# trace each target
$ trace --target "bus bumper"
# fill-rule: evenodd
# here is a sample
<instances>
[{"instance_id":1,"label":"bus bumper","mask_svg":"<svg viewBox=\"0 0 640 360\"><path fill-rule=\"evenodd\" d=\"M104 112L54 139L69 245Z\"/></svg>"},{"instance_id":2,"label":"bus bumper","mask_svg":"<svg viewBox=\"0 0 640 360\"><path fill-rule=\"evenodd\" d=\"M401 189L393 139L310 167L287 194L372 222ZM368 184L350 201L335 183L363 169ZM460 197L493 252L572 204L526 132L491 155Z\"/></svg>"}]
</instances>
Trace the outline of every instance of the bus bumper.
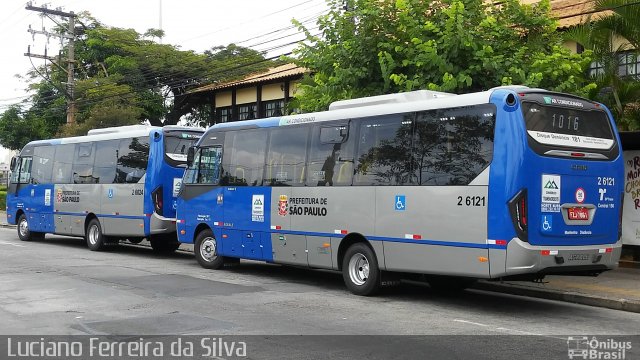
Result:
<instances>
[{"instance_id":1,"label":"bus bumper","mask_svg":"<svg viewBox=\"0 0 640 360\"><path fill-rule=\"evenodd\" d=\"M154 212L150 218L150 233L151 235L155 234L174 233L176 232L176 218L169 218L163 217Z\"/></svg>"},{"instance_id":2,"label":"bus bumper","mask_svg":"<svg viewBox=\"0 0 640 360\"><path fill-rule=\"evenodd\" d=\"M514 237L508 244L504 255L494 257L493 251L491 255L492 269L498 270L491 272L491 278L498 278L525 275L532 277L542 277L546 275L590 275L594 276L604 271L617 268L621 253L622 242L618 241L614 244L574 246L535 246ZM494 260L499 260L501 256L504 261L504 272L500 271L501 265L494 266Z\"/></svg>"}]
</instances>

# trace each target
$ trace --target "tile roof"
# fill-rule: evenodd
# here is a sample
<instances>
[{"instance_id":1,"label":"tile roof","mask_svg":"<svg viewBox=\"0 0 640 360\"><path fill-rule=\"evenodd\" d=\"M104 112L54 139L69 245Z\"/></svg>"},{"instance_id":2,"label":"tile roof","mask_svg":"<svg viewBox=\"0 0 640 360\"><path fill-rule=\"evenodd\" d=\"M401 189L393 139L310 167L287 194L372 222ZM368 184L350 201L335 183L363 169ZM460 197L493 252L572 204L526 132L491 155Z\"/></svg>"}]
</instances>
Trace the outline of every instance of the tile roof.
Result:
<instances>
[{"instance_id":1,"label":"tile roof","mask_svg":"<svg viewBox=\"0 0 640 360\"><path fill-rule=\"evenodd\" d=\"M564 29L586 22L590 15L594 19L604 16L608 16L613 12L609 11L604 11L598 12L594 10L595 4L595 0L551 0L551 13L554 18L558 20L558 29ZM538 3L541 0L521 0L521 3L526 4Z\"/></svg>"},{"instance_id":2,"label":"tile roof","mask_svg":"<svg viewBox=\"0 0 640 360\"><path fill-rule=\"evenodd\" d=\"M295 76L306 74L307 70L292 63L287 64L272 68L266 71L266 72L254 74L247 77L242 80L232 81L227 83L206 85L189 91L189 93L194 93L212 90L217 90L242 85L247 85L262 82L267 82L271 80L275 80Z\"/></svg>"}]
</instances>

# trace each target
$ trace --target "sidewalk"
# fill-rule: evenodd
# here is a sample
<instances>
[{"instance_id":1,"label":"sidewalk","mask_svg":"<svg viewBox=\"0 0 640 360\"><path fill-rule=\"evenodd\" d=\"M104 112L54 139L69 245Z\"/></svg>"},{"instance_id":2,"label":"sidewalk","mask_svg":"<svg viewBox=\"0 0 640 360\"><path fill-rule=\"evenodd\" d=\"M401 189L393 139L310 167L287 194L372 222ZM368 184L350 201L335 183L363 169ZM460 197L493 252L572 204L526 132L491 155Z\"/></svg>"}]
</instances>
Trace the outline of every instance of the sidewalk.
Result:
<instances>
[{"instance_id":1,"label":"sidewalk","mask_svg":"<svg viewBox=\"0 0 640 360\"><path fill-rule=\"evenodd\" d=\"M556 300L614 309L635 312L640 312L640 268L637 263L621 261L621 267L615 270L605 272L597 277L569 276L547 276L542 283L537 283L521 281L491 281L481 280L474 287L475 289L505 293L517 295ZM15 225L7 225L5 210L0 212L0 227L6 227L15 228Z\"/></svg>"},{"instance_id":2,"label":"sidewalk","mask_svg":"<svg viewBox=\"0 0 640 360\"><path fill-rule=\"evenodd\" d=\"M537 283L522 281L480 281L473 287L476 289L499 292L517 295L548 299L634 312L640 312L640 268L620 267L618 269L605 272L596 277L572 276L546 276L542 283ZM624 261L620 265L629 266Z\"/></svg>"}]
</instances>

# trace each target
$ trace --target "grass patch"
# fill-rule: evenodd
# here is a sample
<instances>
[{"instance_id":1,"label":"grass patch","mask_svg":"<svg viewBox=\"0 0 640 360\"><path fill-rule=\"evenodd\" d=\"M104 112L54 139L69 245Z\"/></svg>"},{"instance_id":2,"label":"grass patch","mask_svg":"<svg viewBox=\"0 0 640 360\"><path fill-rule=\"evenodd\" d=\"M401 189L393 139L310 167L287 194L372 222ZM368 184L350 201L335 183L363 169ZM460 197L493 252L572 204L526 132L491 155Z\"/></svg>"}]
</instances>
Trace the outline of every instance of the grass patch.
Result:
<instances>
[{"instance_id":1,"label":"grass patch","mask_svg":"<svg viewBox=\"0 0 640 360\"><path fill-rule=\"evenodd\" d=\"M0 209L1 211L5 211L6 209L6 201L7 187L5 186L0 186Z\"/></svg>"}]
</instances>

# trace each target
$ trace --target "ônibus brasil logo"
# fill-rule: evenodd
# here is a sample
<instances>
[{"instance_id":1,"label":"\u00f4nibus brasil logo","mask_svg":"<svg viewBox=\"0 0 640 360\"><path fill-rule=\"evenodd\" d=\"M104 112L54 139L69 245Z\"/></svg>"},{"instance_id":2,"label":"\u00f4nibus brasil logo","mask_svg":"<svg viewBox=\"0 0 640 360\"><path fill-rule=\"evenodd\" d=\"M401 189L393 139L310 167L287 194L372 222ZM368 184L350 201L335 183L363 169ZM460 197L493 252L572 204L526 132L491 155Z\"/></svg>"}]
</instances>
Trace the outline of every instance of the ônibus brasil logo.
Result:
<instances>
[{"instance_id":1,"label":"\u00f4nibus brasil logo","mask_svg":"<svg viewBox=\"0 0 640 360\"><path fill-rule=\"evenodd\" d=\"M567 338L568 354L569 359L575 359L575 358L588 360L593 359L615 359L620 360L625 359L632 346L631 341L617 341L619 340L609 338L605 340L599 340L594 336L590 339L586 336L571 336Z\"/></svg>"}]
</instances>

